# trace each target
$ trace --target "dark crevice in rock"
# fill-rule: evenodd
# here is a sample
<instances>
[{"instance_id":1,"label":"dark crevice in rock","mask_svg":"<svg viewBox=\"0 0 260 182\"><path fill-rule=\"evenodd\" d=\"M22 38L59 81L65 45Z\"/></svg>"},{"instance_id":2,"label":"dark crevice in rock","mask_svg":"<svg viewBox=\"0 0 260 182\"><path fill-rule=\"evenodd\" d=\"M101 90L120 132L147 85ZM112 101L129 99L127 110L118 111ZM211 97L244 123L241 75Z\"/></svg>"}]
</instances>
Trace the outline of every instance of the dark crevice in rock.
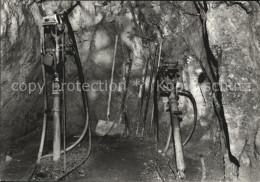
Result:
<instances>
[{"instance_id":1,"label":"dark crevice in rock","mask_svg":"<svg viewBox=\"0 0 260 182\"><path fill-rule=\"evenodd\" d=\"M201 15L200 18L202 26L202 30L203 40L205 48L206 54L207 67L204 68L206 72L207 75L210 75L209 80L211 84L217 83L219 83L218 62L212 52L209 44L208 33L207 34L205 15L207 12L207 3L203 1L204 5L202 5L198 2L194 2L194 4L199 14ZM223 135L225 143L226 148L227 148L230 161L236 165L238 167L240 166L239 162L236 158L236 157L232 155L230 147L230 142L228 128L227 123L225 117L224 110L222 102L222 94L220 88L218 84L216 84L215 90L213 92L213 97L214 109L218 118L221 130L222 130L224 135Z\"/></svg>"}]
</instances>

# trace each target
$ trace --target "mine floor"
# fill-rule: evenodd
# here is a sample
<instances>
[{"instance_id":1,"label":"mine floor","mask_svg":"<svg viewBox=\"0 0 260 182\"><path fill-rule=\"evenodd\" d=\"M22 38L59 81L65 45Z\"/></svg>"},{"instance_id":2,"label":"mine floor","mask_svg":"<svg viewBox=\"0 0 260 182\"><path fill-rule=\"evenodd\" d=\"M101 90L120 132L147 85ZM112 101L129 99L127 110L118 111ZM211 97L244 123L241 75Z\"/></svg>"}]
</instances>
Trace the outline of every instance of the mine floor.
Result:
<instances>
[{"instance_id":1,"label":"mine floor","mask_svg":"<svg viewBox=\"0 0 260 182\"><path fill-rule=\"evenodd\" d=\"M167 156L155 153L154 142L150 140L143 140L139 138L107 137L102 138L98 137L94 137L92 142L93 144L91 155L89 159L79 168L62 180L71 181L109 181L147 181L151 182L164 181L176 181L176 169L172 149L170 149ZM19 151L19 147L14 150L13 159L5 169L2 180L14 181L17 180L28 180L28 178L32 172L36 159L38 147L38 143L32 142L28 145ZM185 149L185 161L187 169L186 172L186 181L201 181L202 177L202 172L201 153L196 153L196 151L201 151L201 146L187 146ZM37 169L32 179L33 180L40 181L53 180L63 174L63 162L53 163L51 158L45 158L47 159L42 159L41 164ZM206 176L208 180L219 181L222 177L222 169L219 168L219 162L217 153L213 154L210 153L204 158L207 165L209 160L213 162L207 167ZM86 153L88 145L87 141L85 141L66 155L68 159L67 164L69 168L80 162ZM163 149L163 145L158 147Z\"/></svg>"}]
</instances>

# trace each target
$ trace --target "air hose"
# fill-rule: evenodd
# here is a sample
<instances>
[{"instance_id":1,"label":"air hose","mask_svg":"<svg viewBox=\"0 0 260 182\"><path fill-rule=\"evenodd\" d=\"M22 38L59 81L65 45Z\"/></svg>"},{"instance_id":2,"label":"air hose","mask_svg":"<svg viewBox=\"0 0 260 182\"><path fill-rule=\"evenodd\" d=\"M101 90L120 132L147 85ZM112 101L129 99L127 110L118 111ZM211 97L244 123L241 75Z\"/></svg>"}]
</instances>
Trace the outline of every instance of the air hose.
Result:
<instances>
[{"instance_id":1,"label":"air hose","mask_svg":"<svg viewBox=\"0 0 260 182\"><path fill-rule=\"evenodd\" d=\"M40 163L40 158L41 160L44 144L46 132L47 122L48 103L47 94L47 90L46 79L45 68L42 61L43 59L43 55L41 55L41 64L42 68L43 82L45 86L44 97L44 110L43 123L41 139L40 144L39 150L36 163L32 171L29 176L28 181L30 181L32 177L37 169L37 168Z\"/></svg>"},{"instance_id":2,"label":"air hose","mask_svg":"<svg viewBox=\"0 0 260 182\"><path fill-rule=\"evenodd\" d=\"M188 143L192 136L195 130L197 122L197 107L196 102L192 94L187 90L184 89L178 92L178 93L183 96L185 96L190 99L191 102L193 106L194 111L192 112L194 112L193 127L191 131L188 136L183 143L183 147L184 146Z\"/></svg>"},{"instance_id":3,"label":"air hose","mask_svg":"<svg viewBox=\"0 0 260 182\"><path fill-rule=\"evenodd\" d=\"M39 149L37 161L36 163L39 164L40 162L40 158L41 160L44 144L45 136L46 132L47 120L47 112L48 106L47 91L46 76L45 71L45 67L42 62L41 64L42 68L43 81L45 85L44 98L44 108L43 125L41 139L40 147ZM42 54L41 57L43 56Z\"/></svg>"},{"instance_id":4,"label":"air hose","mask_svg":"<svg viewBox=\"0 0 260 182\"><path fill-rule=\"evenodd\" d=\"M197 122L197 107L196 102L193 96L188 90L183 89L179 91L178 90L178 94L186 97L189 98L193 106L194 117L193 122L193 127L190 132L188 136L185 140L182 145L184 146L188 143L192 136L195 130ZM170 142L172 134L172 126L171 128L170 126L169 131L167 142L164 150L163 153L167 152Z\"/></svg>"}]
</instances>

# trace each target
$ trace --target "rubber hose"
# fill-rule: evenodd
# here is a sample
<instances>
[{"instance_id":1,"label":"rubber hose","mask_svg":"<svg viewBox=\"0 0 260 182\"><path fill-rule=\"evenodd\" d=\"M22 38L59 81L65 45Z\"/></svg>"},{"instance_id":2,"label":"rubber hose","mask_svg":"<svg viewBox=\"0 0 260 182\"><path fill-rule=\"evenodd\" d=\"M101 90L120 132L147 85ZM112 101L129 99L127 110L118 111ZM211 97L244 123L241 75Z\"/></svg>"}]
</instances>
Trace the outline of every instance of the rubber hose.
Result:
<instances>
[{"instance_id":1,"label":"rubber hose","mask_svg":"<svg viewBox=\"0 0 260 182\"><path fill-rule=\"evenodd\" d=\"M172 127L169 127L168 137L167 138L167 142L163 151L163 154L165 154L168 150L170 144L172 133Z\"/></svg>"},{"instance_id":2,"label":"rubber hose","mask_svg":"<svg viewBox=\"0 0 260 182\"><path fill-rule=\"evenodd\" d=\"M192 136L195 130L197 122L197 107L196 102L193 96L188 90L183 89L180 91L178 91L179 94L183 96L187 96L185 97L189 98L192 103L194 111L194 114L193 127L191 131L186 139L183 143L182 145L184 146L188 143Z\"/></svg>"},{"instance_id":3,"label":"rubber hose","mask_svg":"<svg viewBox=\"0 0 260 182\"><path fill-rule=\"evenodd\" d=\"M28 181L30 181L38 167L38 166L40 163L40 158L41 160L44 144L46 132L47 120L47 119L48 100L47 99L47 88L46 79L45 68L43 64L42 65L42 61L41 63L42 68L43 82L45 87L44 100L44 110L43 125L41 139L38 155L36 163L32 171L29 176ZM43 54L42 56L41 54L41 60L42 58Z\"/></svg>"},{"instance_id":4,"label":"rubber hose","mask_svg":"<svg viewBox=\"0 0 260 182\"><path fill-rule=\"evenodd\" d=\"M47 88L46 79L45 68L43 64L41 64L42 68L43 82L45 86L44 99L44 110L43 125L41 139L40 147L39 149L37 163L38 165L40 162L40 158L41 160L44 144L46 132L47 118L48 101L47 100ZM42 54L41 57L43 56Z\"/></svg>"}]
</instances>

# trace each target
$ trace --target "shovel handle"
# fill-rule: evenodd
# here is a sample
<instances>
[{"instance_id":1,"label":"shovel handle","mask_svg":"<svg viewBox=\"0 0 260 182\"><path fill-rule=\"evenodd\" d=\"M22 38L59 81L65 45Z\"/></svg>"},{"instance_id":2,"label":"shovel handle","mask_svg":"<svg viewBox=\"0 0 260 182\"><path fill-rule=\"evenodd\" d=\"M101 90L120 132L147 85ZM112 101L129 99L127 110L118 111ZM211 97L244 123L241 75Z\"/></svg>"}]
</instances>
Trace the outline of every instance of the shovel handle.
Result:
<instances>
[{"instance_id":1,"label":"shovel handle","mask_svg":"<svg viewBox=\"0 0 260 182\"><path fill-rule=\"evenodd\" d=\"M161 56L162 44L163 43L161 39L160 44L159 51L158 62L157 69L159 69L161 60Z\"/></svg>"},{"instance_id":2,"label":"shovel handle","mask_svg":"<svg viewBox=\"0 0 260 182\"><path fill-rule=\"evenodd\" d=\"M115 63L116 57L117 46L118 40L118 35L116 35L115 42L114 52L113 61L112 69L111 74L111 79L109 87L109 96L108 100L107 115L107 122L109 122L110 114L111 99L112 91L112 86L114 74Z\"/></svg>"}]
</instances>

